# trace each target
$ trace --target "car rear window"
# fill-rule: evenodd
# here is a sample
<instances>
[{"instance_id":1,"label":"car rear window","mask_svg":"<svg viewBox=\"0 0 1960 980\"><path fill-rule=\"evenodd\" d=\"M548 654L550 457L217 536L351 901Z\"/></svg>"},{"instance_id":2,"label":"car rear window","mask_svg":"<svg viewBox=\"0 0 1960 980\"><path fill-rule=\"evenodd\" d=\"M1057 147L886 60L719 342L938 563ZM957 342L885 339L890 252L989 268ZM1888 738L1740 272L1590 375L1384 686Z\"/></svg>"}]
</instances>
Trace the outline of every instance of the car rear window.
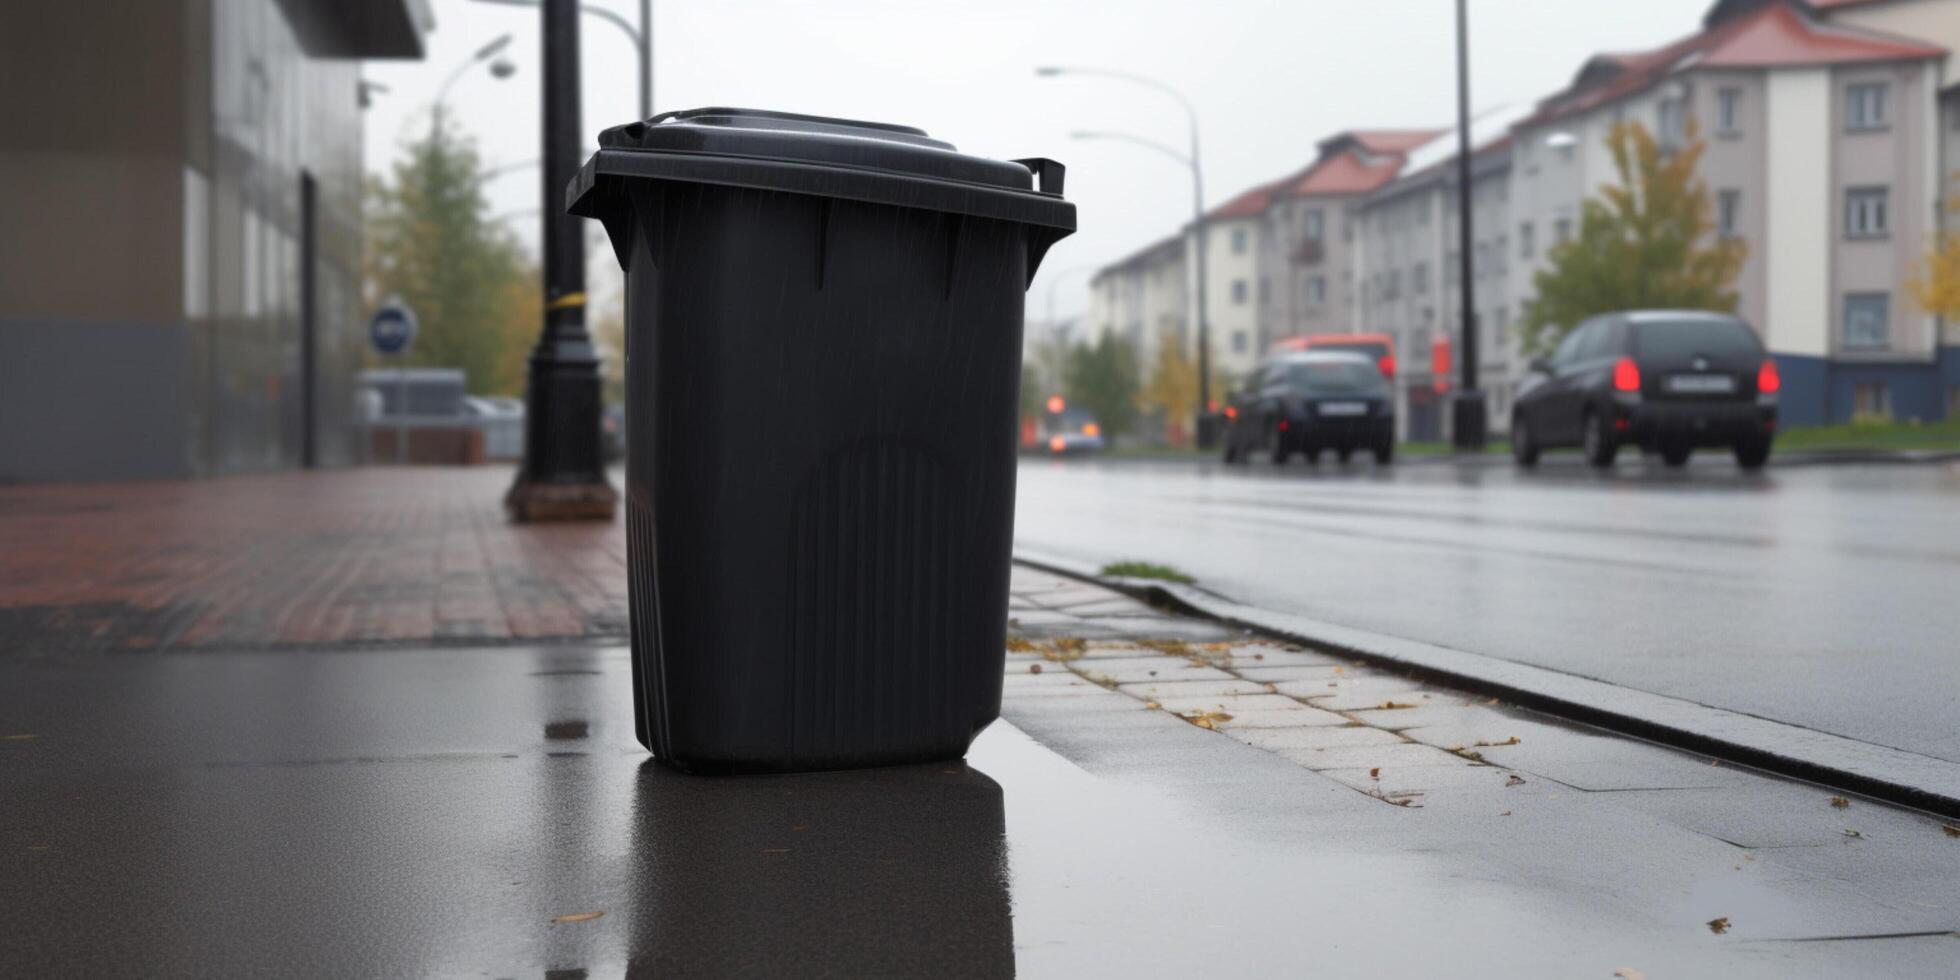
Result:
<instances>
[{"instance_id":1,"label":"car rear window","mask_svg":"<svg viewBox=\"0 0 1960 980\"><path fill-rule=\"evenodd\" d=\"M1708 319L1684 319L1638 322L1635 328L1637 351L1642 356L1672 357L1709 356L1753 356L1762 353L1762 346L1753 331L1739 321Z\"/></svg>"},{"instance_id":2,"label":"car rear window","mask_svg":"<svg viewBox=\"0 0 1960 980\"><path fill-rule=\"evenodd\" d=\"M1291 384L1312 394L1376 394L1385 390L1385 382L1379 370L1373 364L1357 361L1337 361L1321 363L1303 363L1289 366L1288 379Z\"/></svg>"},{"instance_id":3,"label":"car rear window","mask_svg":"<svg viewBox=\"0 0 1960 980\"><path fill-rule=\"evenodd\" d=\"M1311 349L1322 350L1349 351L1367 355L1371 360L1378 361L1389 353L1386 343L1375 341L1353 342L1339 342L1321 341L1312 344Z\"/></svg>"}]
</instances>

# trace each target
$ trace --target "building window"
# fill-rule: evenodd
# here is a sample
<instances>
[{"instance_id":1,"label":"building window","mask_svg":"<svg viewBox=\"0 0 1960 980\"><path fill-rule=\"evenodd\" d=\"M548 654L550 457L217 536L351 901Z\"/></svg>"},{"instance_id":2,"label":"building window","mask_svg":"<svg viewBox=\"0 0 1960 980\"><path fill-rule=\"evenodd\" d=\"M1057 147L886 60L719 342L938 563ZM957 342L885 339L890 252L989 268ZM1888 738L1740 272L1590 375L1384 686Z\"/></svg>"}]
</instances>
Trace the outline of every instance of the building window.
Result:
<instances>
[{"instance_id":1,"label":"building window","mask_svg":"<svg viewBox=\"0 0 1960 980\"><path fill-rule=\"evenodd\" d=\"M1533 257L1535 249L1535 233L1534 226L1529 222L1522 222L1519 227L1520 258L1529 259Z\"/></svg>"},{"instance_id":2,"label":"building window","mask_svg":"<svg viewBox=\"0 0 1960 980\"><path fill-rule=\"evenodd\" d=\"M1856 187L1846 189L1845 237L1853 239L1884 238L1888 233L1888 189L1881 187Z\"/></svg>"},{"instance_id":3,"label":"building window","mask_svg":"<svg viewBox=\"0 0 1960 980\"><path fill-rule=\"evenodd\" d=\"M1326 283L1324 276L1315 275L1310 277L1306 280L1305 289L1306 300L1309 305L1316 306L1323 305L1325 301Z\"/></svg>"},{"instance_id":4,"label":"building window","mask_svg":"<svg viewBox=\"0 0 1960 980\"><path fill-rule=\"evenodd\" d=\"M1392 299L1400 297L1401 281L1400 269L1389 271L1384 297Z\"/></svg>"},{"instance_id":5,"label":"building window","mask_svg":"<svg viewBox=\"0 0 1960 980\"><path fill-rule=\"evenodd\" d=\"M1717 135L1731 137L1740 136L1740 107L1743 93L1741 89L1729 87L1716 90L1716 99Z\"/></svg>"},{"instance_id":6,"label":"building window","mask_svg":"<svg viewBox=\"0 0 1960 980\"><path fill-rule=\"evenodd\" d=\"M1892 413L1889 385L1882 382L1861 382L1854 385L1853 419L1877 419L1890 420Z\"/></svg>"},{"instance_id":7,"label":"building window","mask_svg":"<svg viewBox=\"0 0 1960 980\"><path fill-rule=\"evenodd\" d=\"M1883 350L1889 348L1889 295L1885 293L1855 293L1846 295L1844 303L1843 348L1848 351L1862 351Z\"/></svg>"},{"instance_id":8,"label":"building window","mask_svg":"<svg viewBox=\"0 0 1960 980\"><path fill-rule=\"evenodd\" d=\"M1419 262L1412 268L1411 281L1412 294L1423 295L1428 292L1430 272L1427 262Z\"/></svg>"},{"instance_id":9,"label":"building window","mask_svg":"<svg viewBox=\"0 0 1960 980\"><path fill-rule=\"evenodd\" d=\"M1319 209L1305 211L1303 222L1303 230L1305 239L1309 241L1318 242L1323 238L1323 214Z\"/></svg>"},{"instance_id":10,"label":"building window","mask_svg":"<svg viewBox=\"0 0 1960 980\"><path fill-rule=\"evenodd\" d=\"M1845 128L1850 131L1861 131L1883 129L1888 125L1889 84L1882 82L1851 84L1846 89Z\"/></svg>"},{"instance_id":11,"label":"building window","mask_svg":"<svg viewBox=\"0 0 1960 980\"><path fill-rule=\"evenodd\" d=\"M1570 218L1561 217L1554 221L1554 245L1563 244L1572 239L1572 223Z\"/></svg>"},{"instance_id":12,"label":"building window","mask_svg":"<svg viewBox=\"0 0 1960 980\"><path fill-rule=\"evenodd\" d=\"M1739 237L1739 211L1742 191L1734 189L1725 189L1718 192L1717 205L1717 232L1723 239Z\"/></svg>"},{"instance_id":13,"label":"building window","mask_svg":"<svg viewBox=\"0 0 1960 980\"><path fill-rule=\"evenodd\" d=\"M1242 354L1246 352L1248 344L1247 332L1242 331L1234 331L1232 335L1232 349L1235 354Z\"/></svg>"},{"instance_id":14,"label":"building window","mask_svg":"<svg viewBox=\"0 0 1960 980\"><path fill-rule=\"evenodd\" d=\"M1231 233L1230 243L1233 254L1244 254L1248 246L1248 234L1245 228L1234 228Z\"/></svg>"},{"instance_id":15,"label":"building window","mask_svg":"<svg viewBox=\"0 0 1960 980\"><path fill-rule=\"evenodd\" d=\"M1232 302L1236 305L1244 305L1248 297L1248 285L1245 279L1234 279L1231 285Z\"/></svg>"},{"instance_id":16,"label":"building window","mask_svg":"<svg viewBox=\"0 0 1960 980\"><path fill-rule=\"evenodd\" d=\"M1678 147L1686 141L1686 118L1685 107L1681 99L1668 99L1660 102L1658 108L1658 137L1661 147L1670 149Z\"/></svg>"}]
</instances>

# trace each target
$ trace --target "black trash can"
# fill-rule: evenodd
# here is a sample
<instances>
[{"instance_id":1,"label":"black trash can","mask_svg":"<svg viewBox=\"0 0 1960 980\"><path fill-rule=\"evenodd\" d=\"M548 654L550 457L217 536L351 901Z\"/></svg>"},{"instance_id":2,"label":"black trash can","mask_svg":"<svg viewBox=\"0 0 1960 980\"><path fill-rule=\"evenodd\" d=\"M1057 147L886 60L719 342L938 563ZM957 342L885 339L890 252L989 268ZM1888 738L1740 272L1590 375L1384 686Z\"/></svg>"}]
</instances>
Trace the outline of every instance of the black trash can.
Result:
<instances>
[{"instance_id":1,"label":"black trash can","mask_svg":"<svg viewBox=\"0 0 1960 980\"><path fill-rule=\"evenodd\" d=\"M1074 230L1074 206L1061 198L1063 167L1049 160L998 161L966 155L909 127L761 111L711 108L672 113L602 132L599 149L567 190L569 211L602 220L626 275L628 557L634 689L639 740L661 760L690 771L801 771L955 758L1000 711L1014 491L1024 293L1046 249Z\"/></svg>"}]
</instances>

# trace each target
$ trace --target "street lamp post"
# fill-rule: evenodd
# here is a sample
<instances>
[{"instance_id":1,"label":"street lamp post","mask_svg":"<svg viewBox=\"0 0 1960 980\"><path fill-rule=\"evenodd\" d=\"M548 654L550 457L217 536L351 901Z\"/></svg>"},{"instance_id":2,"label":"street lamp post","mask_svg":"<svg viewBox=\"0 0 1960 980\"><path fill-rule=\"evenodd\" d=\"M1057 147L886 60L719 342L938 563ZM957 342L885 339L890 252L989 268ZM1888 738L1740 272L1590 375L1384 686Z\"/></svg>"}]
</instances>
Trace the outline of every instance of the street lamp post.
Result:
<instances>
[{"instance_id":1,"label":"street lamp post","mask_svg":"<svg viewBox=\"0 0 1960 980\"><path fill-rule=\"evenodd\" d=\"M639 114L643 120L651 117L653 100L652 49L653 37L652 18L652 0L639 0L640 25L637 29L624 18L610 10L593 4L582 4L579 8L582 12L605 20L626 34L639 52ZM510 6L537 7L541 0L478 0L478 2L495 3Z\"/></svg>"},{"instance_id":2,"label":"street lamp post","mask_svg":"<svg viewBox=\"0 0 1960 980\"><path fill-rule=\"evenodd\" d=\"M515 71L515 66L507 59L500 57L501 52L512 42L512 35L506 33L479 49L453 71L439 88L431 112L431 142L441 139L443 130L442 123L450 90L471 69L478 64L489 61L492 76L500 80L510 77Z\"/></svg>"},{"instance_id":3,"label":"street lamp post","mask_svg":"<svg viewBox=\"0 0 1960 980\"><path fill-rule=\"evenodd\" d=\"M1088 68L1046 66L1035 69L1039 77L1078 75L1110 78L1152 88L1169 95L1181 105L1187 115L1189 152L1182 153L1150 140L1119 133L1076 133L1075 137L1114 139L1135 143L1168 155L1186 165L1192 176L1193 228L1195 239L1195 309L1199 405L1195 428L1200 447L1209 448L1213 440L1212 426L1208 422L1210 400L1209 320L1207 299L1208 277L1208 238L1205 217L1198 118L1194 106L1180 91L1156 79L1125 72Z\"/></svg>"},{"instance_id":4,"label":"street lamp post","mask_svg":"<svg viewBox=\"0 0 1960 980\"><path fill-rule=\"evenodd\" d=\"M544 0L542 7L542 210L545 301L543 332L528 362L526 429L524 458L504 503L514 521L612 519L618 493L607 481L600 443L601 384L599 359L585 324L583 224L565 212L564 190L580 166L579 9L576 0Z\"/></svg>"},{"instance_id":5,"label":"street lamp post","mask_svg":"<svg viewBox=\"0 0 1960 980\"><path fill-rule=\"evenodd\" d=\"M1461 389L1452 403L1452 443L1457 450L1481 451L1485 445L1487 422L1483 395L1479 388L1479 350L1474 299L1472 201L1472 136L1470 130L1467 20L1466 0L1456 0L1458 101L1457 110L1458 147L1457 182L1461 308Z\"/></svg>"}]
</instances>

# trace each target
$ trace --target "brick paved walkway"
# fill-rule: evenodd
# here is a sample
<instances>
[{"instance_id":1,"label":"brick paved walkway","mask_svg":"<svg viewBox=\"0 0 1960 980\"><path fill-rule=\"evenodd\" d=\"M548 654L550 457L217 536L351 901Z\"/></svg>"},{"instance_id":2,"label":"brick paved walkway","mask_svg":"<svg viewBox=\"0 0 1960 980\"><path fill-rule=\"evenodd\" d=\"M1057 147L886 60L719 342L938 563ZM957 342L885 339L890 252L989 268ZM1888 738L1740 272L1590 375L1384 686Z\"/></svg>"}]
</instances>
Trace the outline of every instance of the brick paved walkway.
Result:
<instances>
[{"instance_id":1,"label":"brick paved walkway","mask_svg":"<svg viewBox=\"0 0 1960 980\"><path fill-rule=\"evenodd\" d=\"M511 525L499 505L512 473L501 466L466 468L379 468L265 474L194 481L0 487L0 651L24 653L210 646L500 640L624 636L627 615L622 516L611 524Z\"/></svg>"}]
</instances>

